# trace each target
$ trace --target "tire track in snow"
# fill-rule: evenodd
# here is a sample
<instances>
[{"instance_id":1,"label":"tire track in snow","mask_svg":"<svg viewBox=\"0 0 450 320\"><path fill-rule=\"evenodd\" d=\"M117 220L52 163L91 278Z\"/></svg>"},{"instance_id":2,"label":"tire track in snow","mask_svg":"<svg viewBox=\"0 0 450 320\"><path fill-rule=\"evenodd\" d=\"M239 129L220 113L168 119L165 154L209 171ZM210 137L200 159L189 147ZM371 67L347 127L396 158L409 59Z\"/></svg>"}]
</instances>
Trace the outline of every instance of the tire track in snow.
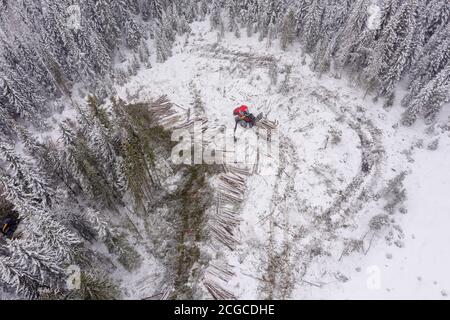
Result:
<instances>
[{"instance_id":1,"label":"tire track in snow","mask_svg":"<svg viewBox=\"0 0 450 320\"><path fill-rule=\"evenodd\" d=\"M295 191L295 173L298 169L297 164L299 161L297 153L291 140L285 136L280 138L281 147L280 154L280 165L278 170L277 179L274 187L275 191L272 197L271 204L272 208L268 217L269 223L268 254L266 270L263 278L265 281L262 288L262 292L267 294L267 299L285 299L289 298L292 291L294 283L293 278L293 270L291 262L292 250L293 245L291 235L292 231L288 212L289 204L298 200ZM282 233L281 239L276 239L276 228L280 228Z\"/></svg>"},{"instance_id":2,"label":"tire track in snow","mask_svg":"<svg viewBox=\"0 0 450 320\"><path fill-rule=\"evenodd\" d=\"M329 108L337 117L341 117L346 124L356 133L359 138L361 150L361 166L358 172L336 198L331 205L313 220L313 224L303 224L295 233L290 224L287 205L283 207L282 202L290 197L298 207L302 207L301 200L289 186L295 184L294 176L296 168L295 164L300 162L295 149L289 138L285 137L282 142L284 148L282 152L279 176L274 188L275 192L272 198L273 207L269 218L268 255L266 270L263 280L262 291L268 299L286 299L290 297L296 283L307 282L303 277L315 256L325 254L321 249L334 239L338 229L347 223L375 194L374 189L381 176L380 169L384 153L384 149L380 139L380 131L362 114L357 115L348 108L337 109L335 104L344 105L336 95L322 87L310 93ZM283 241L277 241L277 228L282 228ZM314 217L314 211L305 210L302 214ZM295 245L296 240L304 239L299 247ZM281 211L277 216L273 213L277 210Z\"/></svg>"},{"instance_id":3,"label":"tire track in snow","mask_svg":"<svg viewBox=\"0 0 450 320\"><path fill-rule=\"evenodd\" d=\"M361 150L361 165L358 173L354 176L349 184L338 195L331 206L318 218L318 222L325 223L329 231L336 229L354 214L360 210L363 203L374 196L373 188L380 178L380 167L385 151L380 139L381 132L370 120L366 119L364 114L357 115L347 107L337 109L336 104L346 105L340 101L340 97L323 87L320 87L311 93L328 107L334 114L348 125L359 137Z\"/></svg>"}]
</instances>

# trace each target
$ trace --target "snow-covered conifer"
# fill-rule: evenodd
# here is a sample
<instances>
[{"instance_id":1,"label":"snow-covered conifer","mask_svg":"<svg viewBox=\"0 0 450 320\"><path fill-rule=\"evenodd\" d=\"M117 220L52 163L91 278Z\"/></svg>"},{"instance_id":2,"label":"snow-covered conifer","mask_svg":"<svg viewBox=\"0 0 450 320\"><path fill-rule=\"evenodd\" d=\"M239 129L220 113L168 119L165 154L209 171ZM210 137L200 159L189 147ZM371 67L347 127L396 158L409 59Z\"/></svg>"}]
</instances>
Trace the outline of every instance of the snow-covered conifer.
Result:
<instances>
[{"instance_id":1,"label":"snow-covered conifer","mask_svg":"<svg viewBox=\"0 0 450 320\"><path fill-rule=\"evenodd\" d=\"M421 114L429 123L433 121L443 104L450 100L450 64L446 64L448 65L428 83L423 87L407 106L407 109L403 115L402 122L405 125L411 125Z\"/></svg>"},{"instance_id":2,"label":"snow-covered conifer","mask_svg":"<svg viewBox=\"0 0 450 320\"><path fill-rule=\"evenodd\" d=\"M108 223L101 217L99 211L96 210L91 208L88 208L85 213L86 216L91 225L97 234L100 240L104 240L107 238L111 231L109 229Z\"/></svg>"},{"instance_id":3,"label":"snow-covered conifer","mask_svg":"<svg viewBox=\"0 0 450 320\"><path fill-rule=\"evenodd\" d=\"M352 6L347 20L340 33L340 42L339 47L336 53L336 59L337 65L341 68L347 65L357 45L357 40L367 27L368 6L369 2L368 0L357 0Z\"/></svg>"},{"instance_id":4,"label":"snow-covered conifer","mask_svg":"<svg viewBox=\"0 0 450 320\"><path fill-rule=\"evenodd\" d=\"M213 0L211 10L210 21L211 29L215 29L219 27L221 23L223 24L222 18L221 15L221 9L222 1L220 0Z\"/></svg>"},{"instance_id":5,"label":"snow-covered conifer","mask_svg":"<svg viewBox=\"0 0 450 320\"><path fill-rule=\"evenodd\" d=\"M395 84L399 81L405 70L409 69L412 59L412 52L416 25L415 12L417 5L416 1L411 1L402 5L398 10L386 27L386 29L382 34L379 41L381 45L375 48L375 55L381 55L381 65L377 75L380 80L380 94L386 95L392 92Z\"/></svg>"},{"instance_id":6,"label":"snow-covered conifer","mask_svg":"<svg viewBox=\"0 0 450 320\"><path fill-rule=\"evenodd\" d=\"M125 22L125 28L126 42L129 47L133 49L137 48L141 40L142 36L140 30L139 31L137 24L132 20L134 19L130 19Z\"/></svg>"},{"instance_id":7,"label":"snow-covered conifer","mask_svg":"<svg viewBox=\"0 0 450 320\"><path fill-rule=\"evenodd\" d=\"M27 158L16 153L13 146L12 146L5 141L0 141L0 159L8 169L9 181L10 186L6 185L6 189L12 188L16 188L21 195L20 202L27 198L29 201L38 203L44 206L50 206L52 202L52 198L55 192L54 191L45 177L37 171L31 159ZM14 204L14 199L8 199Z\"/></svg>"}]
</instances>

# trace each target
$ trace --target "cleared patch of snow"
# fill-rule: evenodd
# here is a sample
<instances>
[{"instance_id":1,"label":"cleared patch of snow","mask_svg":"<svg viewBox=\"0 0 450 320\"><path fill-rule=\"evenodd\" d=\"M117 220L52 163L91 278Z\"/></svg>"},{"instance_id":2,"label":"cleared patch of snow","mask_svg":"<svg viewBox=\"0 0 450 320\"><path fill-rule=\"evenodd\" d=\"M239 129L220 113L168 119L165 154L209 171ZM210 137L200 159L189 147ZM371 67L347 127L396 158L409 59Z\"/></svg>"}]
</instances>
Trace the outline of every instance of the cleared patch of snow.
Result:
<instances>
[{"instance_id":1,"label":"cleared patch of snow","mask_svg":"<svg viewBox=\"0 0 450 320\"><path fill-rule=\"evenodd\" d=\"M381 102L375 102L361 90L350 85L348 80L332 78L323 74L320 78L310 70L308 56L304 65L300 56L301 49L297 45L286 52L281 51L276 41L270 49L256 37L246 38L245 31L239 40L228 34L218 44L216 35L205 22L195 22L191 34L178 38L172 57L162 64L154 64L152 69L142 69L126 86L116 88L120 97L132 96L139 100L165 94L182 108L190 108L197 94L211 123L234 128L232 109L244 103L255 113L263 112L280 122L281 169L274 175L252 175L247 182L248 191L241 215L240 243L236 250L225 252L235 274L229 283L230 290L240 299L266 298L307 299L342 298L346 299L449 298L444 294L450 290L450 254L446 247L450 240L450 202L447 197L450 178L450 140L447 133L439 132L440 144L436 151L427 150L426 145L436 137L424 134L425 126L419 123L408 129L398 125L401 108L398 103L389 111L383 110ZM389 215L383 207L387 203L379 194L390 180L403 171L407 173L403 186L407 192L407 199L402 208L403 214L397 208ZM388 214L390 227L375 232L369 229L369 219L380 214ZM138 274L134 275L130 283L146 281L157 273L149 261ZM345 254L348 239L363 240L363 250ZM270 69L275 65L278 71L277 85L270 76ZM330 222L328 226L321 220L328 209ZM419 139L424 139L425 147L416 147ZM368 156L373 166L366 168Z\"/></svg>"}]
</instances>

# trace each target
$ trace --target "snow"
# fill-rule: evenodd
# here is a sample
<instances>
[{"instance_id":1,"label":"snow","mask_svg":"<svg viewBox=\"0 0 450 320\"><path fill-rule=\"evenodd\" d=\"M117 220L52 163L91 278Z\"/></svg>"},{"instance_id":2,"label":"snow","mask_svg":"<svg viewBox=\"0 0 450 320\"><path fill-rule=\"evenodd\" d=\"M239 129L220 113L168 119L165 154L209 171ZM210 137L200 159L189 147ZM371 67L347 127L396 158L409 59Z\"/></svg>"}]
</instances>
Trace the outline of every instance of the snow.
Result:
<instances>
[{"instance_id":1,"label":"snow","mask_svg":"<svg viewBox=\"0 0 450 320\"><path fill-rule=\"evenodd\" d=\"M210 123L235 127L231 111L240 104L247 104L254 113L264 112L280 121L280 172L249 177L247 181L248 193L241 212L240 243L234 251L226 250L225 255L235 274L228 283L228 287L238 299L274 298L293 299L449 299L450 281L447 272L450 266L450 253L446 247L450 242L450 202L447 198L450 178L450 139L447 133L426 134L423 122L408 128L398 125L402 109L397 101L390 111L382 109L382 102L374 102L345 78L337 79L324 75L320 77L310 70L308 56L302 64L301 49L296 45L283 53L276 40L269 49L265 41L258 42L257 37L247 38L243 29L239 40L229 33L218 45L216 32L211 32L208 22L192 23L192 33L178 38L172 57L162 64L153 63L153 69L143 69L124 86L117 88L118 95L124 98L128 95L141 99L167 94L171 100L184 108L190 107L197 91ZM375 194L385 186L386 182L402 171L408 172L403 186L407 189L406 214L397 211L388 217L393 221L390 227L364 239L367 252L358 252L342 255L347 238L360 238L369 231L368 222L373 216L385 213L383 200L375 199ZM331 215L332 221L343 221L346 226L327 230L318 220L320 214L335 203L336 198L358 175L362 176L360 185L348 195L343 205L350 212L349 216L338 212ZM364 151L360 139L361 134L374 143L369 153L380 153L380 158L375 158L373 170L365 175L361 170ZM267 66L263 64L265 57L274 57L278 70L278 84L272 86ZM158 269L146 264L133 281L148 277ZM280 89L287 70L286 66L292 66L287 90ZM436 137L440 137L439 148L434 152L425 147ZM340 142L331 143L330 129L341 132ZM419 139L424 139L424 147L412 147ZM390 232L393 238L391 242L384 239ZM315 256L313 248L319 248L322 252ZM273 271L267 266L275 262ZM445 121L445 113L439 121ZM410 156L404 153L410 149Z\"/></svg>"},{"instance_id":2,"label":"snow","mask_svg":"<svg viewBox=\"0 0 450 320\"><path fill-rule=\"evenodd\" d=\"M415 162L411 166L411 173L406 180L406 187L408 191L407 214L401 220L401 225L405 233L405 248L399 248L395 246L387 247L381 240L374 246L366 256L357 256L344 260L340 268L345 268L347 275L351 280L344 284L332 284L320 289L315 287L305 288L301 298L332 299L449 299L445 295L450 287L450 279L447 274L450 263L450 254L446 247L450 240L448 229L450 222L450 205L446 198L449 188L448 173L444 171L449 162L450 141L447 140L446 146L442 145L440 150L430 154L429 150L420 150L415 157ZM379 286L371 286L367 284L374 272L379 273ZM359 273L355 268L360 268Z\"/></svg>"}]
</instances>

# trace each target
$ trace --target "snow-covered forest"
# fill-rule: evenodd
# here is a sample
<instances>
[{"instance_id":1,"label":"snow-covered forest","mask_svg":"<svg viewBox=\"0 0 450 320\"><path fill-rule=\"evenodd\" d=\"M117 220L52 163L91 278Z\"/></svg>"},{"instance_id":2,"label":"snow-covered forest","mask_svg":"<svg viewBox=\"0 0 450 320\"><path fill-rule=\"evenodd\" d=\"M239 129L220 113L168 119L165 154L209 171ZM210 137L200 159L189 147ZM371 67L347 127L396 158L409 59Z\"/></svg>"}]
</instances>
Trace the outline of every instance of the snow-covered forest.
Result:
<instances>
[{"instance_id":1,"label":"snow-covered forest","mask_svg":"<svg viewBox=\"0 0 450 320\"><path fill-rule=\"evenodd\" d=\"M1 0L0 13L0 220L9 219L0 239L0 297L6 299L242 299L387 298L447 298L450 280L446 273L450 264L450 255L442 252L448 244L450 160L450 4L448 0L121 0ZM178 164L171 161L176 129L192 129L195 121L202 123L202 130L211 140L222 127L234 129L233 108L243 104L265 115L260 127L270 136L279 136L280 160L273 174L264 174L263 164L250 167L212 164Z\"/></svg>"}]
</instances>

